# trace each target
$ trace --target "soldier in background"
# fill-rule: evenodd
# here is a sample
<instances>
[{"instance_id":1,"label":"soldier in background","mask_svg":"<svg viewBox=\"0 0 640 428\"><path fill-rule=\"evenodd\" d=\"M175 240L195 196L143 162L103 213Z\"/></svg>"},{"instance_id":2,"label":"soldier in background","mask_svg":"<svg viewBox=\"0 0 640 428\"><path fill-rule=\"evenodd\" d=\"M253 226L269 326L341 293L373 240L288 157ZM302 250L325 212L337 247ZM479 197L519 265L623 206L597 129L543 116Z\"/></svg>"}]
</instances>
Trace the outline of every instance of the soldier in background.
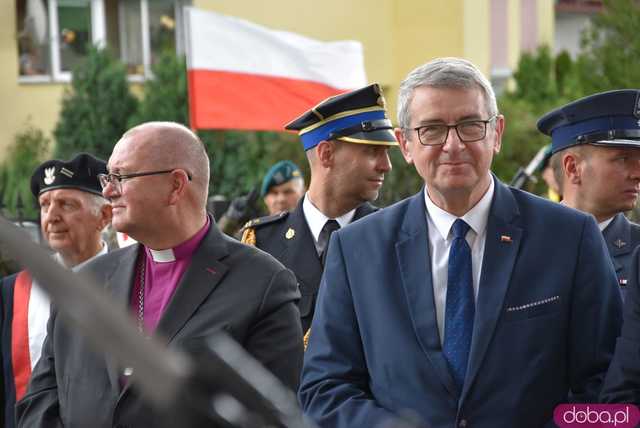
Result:
<instances>
[{"instance_id":1,"label":"soldier in background","mask_svg":"<svg viewBox=\"0 0 640 428\"><path fill-rule=\"evenodd\" d=\"M306 334L310 326L330 235L333 231L377 210L370 202L377 198L385 176L392 168L388 154L389 147L397 145L392 126L387 116L384 99L378 84L373 84L366 87L325 100L287 125L285 129L298 131L310 165L311 175L308 191L293 210L250 221L245 227L242 241L254 245L271 254L296 274L302 297L299 304L303 330Z\"/></svg>"},{"instance_id":2,"label":"soldier in background","mask_svg":"<svg viewBox=\"0 0 640 428\"><path fill-rule=\"evenodd\" d=\"M260 216L257 205L259 195L263 200L268 210L268 215L273 215L285 211L293 210L305 191L304 179L298 166L289 160L284 160L278 162L271 167L263 178L259 194L257 188L248 194L237 198L232 201L225 213L218 222L220 229L230 236L235 236L247 220Z\"/></svg>"},{"instance_id":3,"label":"soldier in background","mask_svg":"<svg viewBox=\"0 0 640 428\"><path fill-rule=\"evenodd\" d=\"M632 209L636 204L640 190L640 128L638 124L640 113L638 103L640 96L640 90L618 90L591 95L549 112L538 121L538 130L552 137L552 153L551 164L556 166L555 170L563 195L563 204L593 215L596 219L605 239L610 256L615 268L623 298L629 277L632 251L640 242L640 225L629 222L623 213Z\"/></svg>"}]
</instances>

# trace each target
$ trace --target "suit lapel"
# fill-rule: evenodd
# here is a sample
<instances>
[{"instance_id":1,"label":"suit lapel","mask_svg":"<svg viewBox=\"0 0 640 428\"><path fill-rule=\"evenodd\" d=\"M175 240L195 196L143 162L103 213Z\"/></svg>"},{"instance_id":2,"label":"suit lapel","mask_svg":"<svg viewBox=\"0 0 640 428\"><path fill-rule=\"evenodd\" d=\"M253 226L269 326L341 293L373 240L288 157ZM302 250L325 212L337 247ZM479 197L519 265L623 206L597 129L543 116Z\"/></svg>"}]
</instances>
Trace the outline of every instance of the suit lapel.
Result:
<instances>
[{"instance_id":1,"label":"suit lapel","mask_svg":"<svg viewBox=\"0 0 640 428\"><path fill-rule=\"evenodd\" d=\"M139 252L141 248L140 243L126 248L119 253L119 257L114 260L114 264L107 281L108 292L113 296L117 303L129 308L131 291L134 281L135 268ZM105 359L108 375L114 395L118 396L120 389L120 377L122 373L120 365L110 356L106 355Z\"/></svg>"},{"instance_id":2,"label":"suit lapel","mask_svg":"<svg viewBox=\"0 0 640 428\"><path fill-rule=\"evenodd\" d=\"M315 242L304 216L301 199L295 210L290 213L284 230L294 229L295 233L294 238L285 240L285 247L281 256L283 263L291 270L306 284L312 286L317 289L322 273L322 266L315 247Z\"/></svg>"},{"instance_id":3,"label":"suit lapel","mask_svg":"<svg viewBox=\"0 0 640 428\"><path fill-rule=\"evenodd\" d=\"M402 227L402 234L396 245L396 253L410 315L418 341L426 355L428 360L434 367L434 371L447 390L456 398L459 394L458 389L450 373L448 364L442 352L436 317L436 313L433 290L430 256L428 249L428 235L424 197L423 191L413 197L409 202Z\"/></svg>"},{"instance_id":4,"label":"suit lapel","mask_svg":"<svg viewBox=\"0 0 640 428\"><path fill-rule=\"evenodd\" d=\"M622 213L618 213L614 218L611 223L607 226L603 232L603 236L616 271L617 273L624 268L618 257L625 255L632 251L630 225Z\"/></svg>"},{"instance_id":5,"label":"suit lapel","mask_svg":"<svg viewBox=\"0 0 640 428\"><path fill-rule=\"evenodd\" d=\"M214 222L212 221L209 231L194 254L190 264L183 276L158 324L158 333L170 343L202 303L214 290L229 268L218 260L228 255L225 239L230 239L223 236Z\"/></svg>"},{"instance_id":6,"label":"suit lapel","mask_svg":"<svg viewBox=\"0 0 640 428\"><path fill-rule=\"evenodd\" d=\"M495 192L488 219L486 240L478 296L476 304L476 311L469 363L461 400L463 401L478 373L499 319L503 308L503 304L522 239L522 229L513 224L513 220L518 217L519 211L514 197L509 188L494 177L495 187Z\"/></svg>"}]
</instances>

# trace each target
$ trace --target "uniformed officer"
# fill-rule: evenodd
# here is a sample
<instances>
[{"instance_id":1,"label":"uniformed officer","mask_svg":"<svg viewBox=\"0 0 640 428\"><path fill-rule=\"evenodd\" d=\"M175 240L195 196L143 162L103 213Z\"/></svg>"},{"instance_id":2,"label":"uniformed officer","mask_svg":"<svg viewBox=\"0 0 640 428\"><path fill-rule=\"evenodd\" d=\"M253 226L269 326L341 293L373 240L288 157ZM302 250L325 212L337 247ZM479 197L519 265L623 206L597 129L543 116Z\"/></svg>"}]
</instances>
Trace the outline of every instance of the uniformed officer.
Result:
<instances>
[{"instance_id":1,"label":"uniformed officer","mask_svg":"<svg viewBox=\"0 0 640 428\"><path fill-rule=\"evenodd\" d=\"M618 277L624 299L633 249L640 244L640 225L628 221L622 213L632 209L636 203L640 189L640 90L616 90L591 95L549 112L538 121L538 129L552 138L552 163L561 166L560 183L564 204L591 214L595 217L603 234Z\"/></svg>"},{"instance_id":2,"label":"uniformed officer","mask_svg":"<svg viewBox=\"0 0 640 428\"><path fill-rule=\"evenodd\" d=\"M377 198L386 173L392 169L388 154L389 147L398 145L385 109L385 101L378 83L363 88L326 99L287 125L285 129L298 131L309 162L311 175L308 191L292 211L250 221L245 227L243 242L252 244L271 254L296 274L302 297L299 304L303 330L307 331L310 326L323 267L323 259L330 235L335 230L378 209L369 203Z\"/></svg>"}]
</instances>

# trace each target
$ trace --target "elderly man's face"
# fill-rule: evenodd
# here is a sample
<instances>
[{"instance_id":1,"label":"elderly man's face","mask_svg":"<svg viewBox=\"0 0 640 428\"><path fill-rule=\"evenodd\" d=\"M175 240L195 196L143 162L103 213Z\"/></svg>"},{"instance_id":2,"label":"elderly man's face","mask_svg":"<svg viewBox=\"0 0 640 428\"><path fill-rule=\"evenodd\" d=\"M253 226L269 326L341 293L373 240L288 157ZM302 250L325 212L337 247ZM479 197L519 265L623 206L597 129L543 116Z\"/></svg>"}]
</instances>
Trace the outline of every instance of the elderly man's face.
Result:
<instances>
[{"instance_id":1,"label":"elderly man's face","mask_svg":"<svg viewBox=\"0 0 640 428\"><path fill-rule=\"evenodd\" d=\"M108 206L102 209L97 207L90 194L80 190L70 189L56 189L45 192L38 197L41 210L41 226L44 236L51 248L62 255L66 262L71 261L79 263L95 255L101 247L101 240L100 233L110 220L110 211Z\"/></svg>"},{"instance_id":2,"label":"elderly man's face","mask_svg":"<svg viewBox=\"0 0 640 428\"><path fill-rule=\"evenodd\" d=\"M113 212L112 224L117 231L126 233L135 239L140 240L140 231L154 229L158 219L163 213L168 204L168 194L171 189L170 173L137 177L123 180L120 184L120 192L112 183L103 189L103 196L111 201ZM144 134L135 134L120 141L116 144L109 160L107 168L110 173L122 175L159 170L153 151L149 145L145 143Z\"/></svg>"},{"instance_id":3,"label":"elderly man's face","mask_svg":"<svg viewBox=\"0 0 640 428\"><path fill-rule=\"evenodd\" d=\"M302 180L295 178L279 185L273 185L263 199L267 207L270 215L276 214L280 212L293 210L304 193L304 186Z\"/></svg>"},{"instance_id":4,"label":"elderly man's face","mask_svg":"<svg viewBox=\"0 0 640 428\"><path fill-rule=\"evenodd\" d=\"M415 164L416 169L427 185L430 197L438 205L438 199L460 194L482 195L489 185L490 179L489 171L494 154L499 152L504 123L502 116L494 120L495 125L488 124L485 138L479 141L463 143L453 128L450 129L445 143L441 145L429 146L420 145L416 131L412 129L397 133L405 159L410 163ZM469 120L489 120L482 93L479 89L437 88L423 86L415 89L409 110L411 119L410 128L433 124L443 124L450 125Z\"/></svg>"}]
</instances>

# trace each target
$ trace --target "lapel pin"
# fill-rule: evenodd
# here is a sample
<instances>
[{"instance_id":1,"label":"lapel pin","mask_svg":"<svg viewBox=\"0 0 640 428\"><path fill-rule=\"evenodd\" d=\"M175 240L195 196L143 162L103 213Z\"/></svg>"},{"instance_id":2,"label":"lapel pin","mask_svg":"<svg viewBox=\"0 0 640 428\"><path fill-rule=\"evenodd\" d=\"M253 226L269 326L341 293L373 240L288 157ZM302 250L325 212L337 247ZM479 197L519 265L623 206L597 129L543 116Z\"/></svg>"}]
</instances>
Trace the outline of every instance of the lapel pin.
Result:
<instances>
[{"instance_id":1,"label":"lapel pin","mask_svg":"<svg viewBox=\"0 0 640 428\"><path fill-rule=\"evenodd\" d=\"M500 241L504 243L512 243L512 238L510 236L506 235L501 235L500 237Z\"/></svg>"},{"instance_id":2,"label":"lapel pin","mask_svg":"<svg viewBox=\"0 0 640 428\"><path fill-rule=\"evenodd\" d=\"M625 246L626 244L627 243L623 241L619 238L613 243L617 248L621 248Z\"/></svg>"},{"instance_id":3,"label":"lapel pin","mask_svg":"<svg viewBox=\"0 0 640 428\"><path fill-rule=\"evenodd\" d=\"M623 286L627 285L627 279L621 278L619 280L619 285Z\"/></svg>"},{"instance_id":4,"label":"lapel pin","mask_svg":"<svg viewBox=\"0 0 640 428\"><path fill-rule=\"evenodd\" d=\"M285 236L285 238L289 240L293 238L295 235L295 230L291 228L290 228L286 231Z\"/></svg>"}]
</instances>

